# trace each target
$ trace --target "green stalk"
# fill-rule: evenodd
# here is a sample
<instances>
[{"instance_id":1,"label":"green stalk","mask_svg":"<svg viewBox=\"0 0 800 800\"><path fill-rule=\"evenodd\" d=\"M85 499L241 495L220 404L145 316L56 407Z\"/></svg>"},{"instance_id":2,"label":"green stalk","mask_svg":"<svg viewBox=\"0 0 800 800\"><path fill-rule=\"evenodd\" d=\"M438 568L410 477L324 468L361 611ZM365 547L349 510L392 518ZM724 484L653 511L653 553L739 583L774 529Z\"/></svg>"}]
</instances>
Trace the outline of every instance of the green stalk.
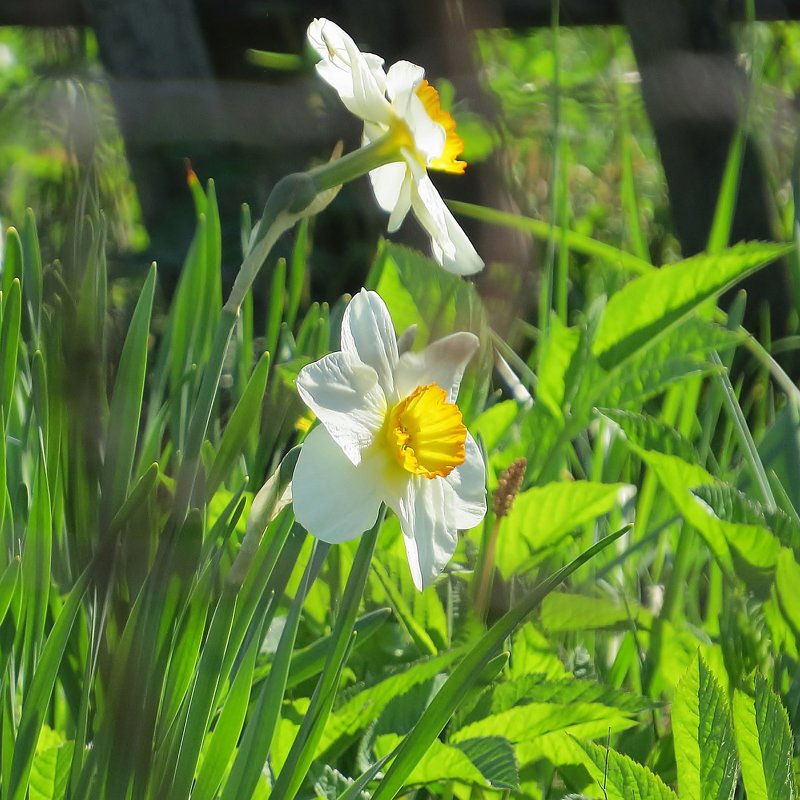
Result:
<instances>
[{"instance_id":1,"label":"green stalk","mask_svg":"<svg viewBox=\"0 0 800 800\"><path fill-rule=\"evenodd\" d=\"M271 796L283 800L293 800L301 786L312 762L331 709L342 670L353 641L355 619L366 582L378 534L384 518L385 509L382 505L375 524L371 530L362 536L345 589L331 638L331 645L328 658L313 695L308 709L281 771L274 785Z\"/></svg>"},{"instance_id":2,"label":"green stalk","mask_svg":"<svg viewBox=\"0 0 800 800\"><path fill-rule=\"evenodd\" d=\"M299 219L319 212L330 202L340 185L363 175L375 168L401 158L400 149L409 133L398 126L369 145L307 172L288 175L275 185L266 203L261 219L254 231L249 250L239 270L229 297L223 308L212 342L210 355L204 370L198 397L192 413L176 490L176 514L178 521L183 519L192 503L192 495L200 463L200 451L206 435L230 339L236 327L242 304L257 275L279 237L294 226Z\"/></svg>"}]
</instances>

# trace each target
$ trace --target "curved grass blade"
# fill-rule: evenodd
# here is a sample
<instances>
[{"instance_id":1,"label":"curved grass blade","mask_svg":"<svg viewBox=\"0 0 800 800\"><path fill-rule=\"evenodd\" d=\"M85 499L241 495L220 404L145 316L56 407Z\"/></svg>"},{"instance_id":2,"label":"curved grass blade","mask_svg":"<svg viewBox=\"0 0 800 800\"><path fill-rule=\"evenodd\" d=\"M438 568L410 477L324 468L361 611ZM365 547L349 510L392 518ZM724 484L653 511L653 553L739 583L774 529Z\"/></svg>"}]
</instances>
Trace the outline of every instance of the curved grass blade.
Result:
<instances>
[{"instance_id":1,"label":"curved grass blade","mask_svg":"<svg viewBox=\"0 0 800 800\"><path fill-rule=\"evenodd\" d=\"M537 607L541 601L571 574L627 532L631 526L627 526L605 537L564 567L542 582L498 620L474 646L452 673L398 749L397 755L373 794L373 800L388 800L395 797L402 788L406 779L432 743L438 736L469 689L480 677L489 661L494 657L504 641L526 618Z\"/></svg>"},{"instance_id":2,"label":"curved grass blade","mask_svg":"<svg viewBox=\"0 0 800 800\"><path fill-rule=\"evenodd\" d=\"M23 704L21 717L13 755L8 789L5 795L9 800L23 800L26 794L30 772L41 728L45 719L58 672L72 628L79 611L87 582L88 569L78 578L60 612L45 644Z\"/></svg>"},{"instance_id":3,"label":"curved grass blade","mask_svg":"<svg viewBox=\"0 0 800 800\"><path fill-rule=\"evenodd\" d=\"M234 462L241 452L249 433L259 419L261 406L266 388L269 371L270 360L269 353L264 353L259 360L240 400L237 404L226 427L206 483L206 496L209 500L229 473Z\"/></svg>"},{"instance_id":4,"label":"curved grass blade","mask_svg":"<svg viewBox=\"0 0 800 800\"><path fill-rule=\"evenodd\" d=\"M278 721L289 674L293 650L305 598L323 564L329 548L327 544L316 541L313 553L289 612L267 680L262 688L232 768L221 800L236 800L243 797L250 797L255 790L264 764L268 756Z\"/></svg>"},{"instance_id":5,"label":"curved grass blade","mask_svg":"<svg viewBox=\"0 0 800 800\"><path fill-rule=\"evenodd\" d=\"M123 348L109 412L106 452L102 482L101 529L107 529L117 511L121 508L127 496L134 460L139 428L147 361L147 348L156 276L156 269L154 263L151 267L135 309Z\"/></svg>"},{"instance_id":6,"label":"curved grass blade","mask_svg":"<svg viewBox=\"0 0 800 800\"><path fill-rule=\"evenodd\" d=\"M375 524L371 530L362 536L345 589L332 634L332 643L328 659L318 682L309 707L283 766L273 788L273 796L288 800L293 800L304 780L311 764L331 710L342 669L353 642L353 631L356 615L368 574L378 534L384 518L386 508L382 507Z\"/></svg>"}]
</instances>

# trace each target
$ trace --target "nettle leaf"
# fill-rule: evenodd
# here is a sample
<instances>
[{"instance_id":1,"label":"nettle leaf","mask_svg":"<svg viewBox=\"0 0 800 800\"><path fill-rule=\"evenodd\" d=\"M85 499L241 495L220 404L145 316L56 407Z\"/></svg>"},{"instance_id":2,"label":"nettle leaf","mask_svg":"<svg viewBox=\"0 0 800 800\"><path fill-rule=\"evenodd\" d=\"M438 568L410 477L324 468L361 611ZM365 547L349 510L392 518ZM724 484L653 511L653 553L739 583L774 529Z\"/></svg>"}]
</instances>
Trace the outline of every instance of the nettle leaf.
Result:
<instances>
[{"instance_id":1,"label":"nettle leaf","mask_svg":"<svg viewBox=\"0 0 800 800\"><path fill-rule=\"evenodd\" d=\"M464 725L451 733L450 744L457 744L467 739L482 737L502 736L515 744L529 742L541 736L555 732L569 732L577 736L590 737L603 735L609 730L616 732L629 728L636 724L633 714L601 703L586 702L564 703L534 702L517 705L501 712L488 715L482 719Z\"/></svg>"},{"instance_id":2,"label":"nettle leaf","mask_svg":"<svg viewBox=\"0 0 800 800\"><path fill-rule=\"evenodd\" d=\"M699 653L677 687L672 709L673 731L681 800L730 800L737 783L738 764L729 709L719 684Z\"/></svg>"},{"instance_id":3,"label":"nettle leaf","mask_svg":"<svg viewBox=\"0 0 800 800\"><path fill-rule=\"evenodd\" d=\"M554 415L561 416L567 392L566 376L580 341L581 331L576 327L566 327L556 315L551 315L548 332L541 349L536 390L537 400L545 404Z\"/></svg>"},{"instance_id":4,"label":"nettle leaf","mask_svg":"<svg viewBox=\"0 0 800 800\"><path fill-rule=\"evenodd\" d=\"M733 712L736 740L741 761L742 775L749 800L794 800L797 796L793 767L793 741L787 714L777 695L771 690L764 676L756 674L754 681L754 696L737 689L734 695Z\"/></svg>"},{"instance_id":5,"label":"nettle leaf","mask_svg":"<svg viewBox=\"0 0 800 800\"><path fill-rule=\"evenodd\" d=\"M314 790L317 797L323 800L337 800L341 794L354 784L353 780L345 776L337 770L326 764L319 767L312 767L311 773L314 778ZM358 795L365 800L369 800L369 794L366 792L362 792Z\"/></svg>"},{"instance_id":6,"label":"nettle leaf","mask_svg":"<svg viewBox=\"0 0 800 800\"><path fill-rule=\"evenodd\" d=\"M552 632L582 631L615 628L629 629L632 627L649 629L652 624L652 613L631 602L623 603L606 598L577 594L559 593L553 592L543 602L541 608L541 622L546 629Z\"/></svg>"},{"instance_id":7,"label":"nettle leaf","mask_svg":"<svg viewBox=\"0 0 800 800\"><path fill-rule=\"evenodd\" d=\"M745 277L791 251L793 245L754 242L739 244L731 248L712 254L705 253L653 271L633 280L610 298L592 349L604 369L611 369L619 366L638 351L677 324L705 301L723 292Z\"/></svg>"},{"instance_id":8,"label":"nettle leaf","mask_svg":"<svg viewBox=\"0 0 800 800\"><path fill-rule=\"evenodd\" d=\"M529 675L517 680L506 681L495 687L491 694L491 703L492 711L501 711L523 703L536 702L549 702L567 705L573 703L600 703L626 712L637 713L652 709L656 704L651 699L639 696L591 681L568 678L560 680L546 680L537 675Z\"/></svg>"},{"instance_id":9,"label":"nettle leaf","mask_svg":"<svg viewBox=\"0 0 800 800\"><path fill-rule=\"evenodd\" d=\"M417 661L378 683L357 693L340 706L330 715L318 747L318 752L324 752L342 737L352 737L372 723L397 695L401 695L417 685L429 681L464 654L463 648L458 648L433 657Z\"/></svg>"},{"instance_id":10,"label":"nettle leaf","mask_svg":"<svg viewBox=\"0 0 800 800\"><path fill-rule=\"evenodd\" d=\"M502 520L497 544L496 565L506 578L535 564L528 561L537 554L556 545L570 532L610 511L619 503L621 491L631 491L627 484L605 484L586 481L555 482L529 489L517 496L510 514Z\"/></svg>"},{"instance_id":11,"label":"nettle leaf","mask_svg":"<svg viewBox=\"0 0 800 800\"><path fill-rule=\"evenodd\" d=\"M756 525L769 528L784 545L800 553L800 525L791 517L780 509L769 510L750 497L729 484L721 483L701 486L693 490L693 494L707 504L719 518L729 522Z\"/></svg>"},{"instance_id":12,"label":"nettle leaf","mask_svg":"<svg viewBox=\"0 0 800 800\"><path fill-rule=\"evenodd\" d=\"M682 515L703 537L708 547L723 569L730 574L737 574L755 592L762 593L768 588L780 549L780 542L765 526L726 521L717 516L713 508L695 493L698 487L713 486L717 483L709 473L698 465L685 461L677 456L646 449L629 437L624 440L649 466L662 486L668 493Z\"/></svg>"},{"instance_id":13,"label":"nettle leaf","mask_svg":"<svg viewBox=\"0 0 800 800\"><path fill-rule=\"evenodd\" d=\"M520 408L519 404L513 400L506 400L495 404L480 414L474 421L470 427L471 431L475 437L481 437L488 452L491 452L498 447L500 443L513 424L519 414Z\"/></svg>"},{"instance_id":14,"label":"nettle leaf","mask_svg":"<svg viewBox=\"0 0 800 800\"><path fill-rule=\"evenodd\" d=\"M605 796L610 800L678 800L677 795L664 784L662 780L647 768L637 763L625 755L590 742L578 742L578 746L586 753L586 765L592 777L599 787L605 787Z\"/></svg>"},{"instance_id":15,"label":"nettle leaf","mask_svg":"<svg viewBox=\"0 0 800 800\"><path fill-rule=\"evenodd\" d=\"M800 566L791 550L784 548L779 555L775 577L775 588L778 602L784 618L788 622L795 637L800 638L800 595L797 590L800 585Z\"/></svg>"},{"instance_id":16,"label":"nettle leaf","mask_svg":"<svg viewBox=\"0 0 800 800\"><path fill-rule=\"evenodd\" d=\"M74 743L70 741L46 749L38 750L33 760L29 781L29 800L59 800L65 796L74 748Z\"/></svg>"},{"instance_id":17,"label":"nettle leaf","mask_svg":"<svg viewBox=\"0 0 800 800\"><path fill-rule=\"evenodd\" d=\"M499 737L481 737L461 741L457 746L481 772L488 784L495 788L513 790L517 789L519 785L519 770L513 747L507 739Z\"/></svg>"},{"instance_id":18,"label":"nettle leaf","mask_svg":"<svg viewBox=\"0 0 800 800\"><path fill-rule=\"evenodd\" d=\"M659 419L646 414L617 409L603 408L598 408L597 413L617 426L624 434L626 438L646 450L654 450L659 452L677 456L691 463L698 461L697 453L693 445L676 430Z\"/></svg>"},{"instance_id":19,"label":"nettle leaf","mask_svg":"<svg viewBox=\"0 0 800 800\"><path fill-rule=\"evenodd\" d=\"M463 750L456 746L444 743L439 740L434 740L404 782L405 786L421 785L426 786L442 781L455 781L466 784L489 785L483 774ZM393 733L377 737L376 748L379 756L388 754L402 741L402 737Z\"/></svg>"},{"instance_id":20,"label":"nettle leaf","mask_svg":"<svg viewBox=\"0 0 800 800\"><path fill-rule=\"evenodd\" d=\"M626 364L625 369L620 371L613 382L595 402L604 406L617 408L626 407L641 408L643 401L666 390L670 385L689 377L707 374L718 369L705 359L709 351L721 352L736 346L744 340L745 336L696 317L690 317L649 344L645 344Z\"/></svg>"}]
</instances>

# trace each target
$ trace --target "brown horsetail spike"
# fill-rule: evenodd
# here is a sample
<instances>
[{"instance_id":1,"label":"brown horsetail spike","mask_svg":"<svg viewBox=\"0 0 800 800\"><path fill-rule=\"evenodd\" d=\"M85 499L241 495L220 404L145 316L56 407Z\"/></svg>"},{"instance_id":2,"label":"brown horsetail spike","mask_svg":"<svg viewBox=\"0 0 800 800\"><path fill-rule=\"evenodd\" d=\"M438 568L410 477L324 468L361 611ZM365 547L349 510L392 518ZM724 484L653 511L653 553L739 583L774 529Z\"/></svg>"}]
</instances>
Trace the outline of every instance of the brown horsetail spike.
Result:
<instances>
[{"instance_id":1,"label":"brown horsetail spike","mask_svg":"<svg viewBox=\"0 0 800 800\"><path fill-rule=\"evenodd\" d=\"M521 488L525 473L527 464L526 458L520 457L511 463L509 467L501 473L498 482L498 486L492 494L492 509L496 517L504 517L510 513L515 499Z\"/></svg>"}]
</instances>

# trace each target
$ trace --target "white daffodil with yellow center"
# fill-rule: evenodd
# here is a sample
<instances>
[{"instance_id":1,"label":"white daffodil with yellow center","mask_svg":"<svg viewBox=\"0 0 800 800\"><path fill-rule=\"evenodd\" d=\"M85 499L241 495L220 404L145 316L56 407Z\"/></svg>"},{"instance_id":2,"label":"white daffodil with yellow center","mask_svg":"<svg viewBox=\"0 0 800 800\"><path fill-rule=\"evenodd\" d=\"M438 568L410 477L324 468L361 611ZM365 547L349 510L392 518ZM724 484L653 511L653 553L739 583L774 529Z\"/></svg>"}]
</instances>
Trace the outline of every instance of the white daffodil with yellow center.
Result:
<instances>
[{"instance_id":1,"label":"white daffodil with yellow center","mask_svg":"<svg viewBox=\"0 0 800 800\"><path fill-rule=\"evenodd\" d=\"M373 526L383 502L399 517L414 583L419 590L432 583L455 552L458 530L470 528L482 520L486 512L485 469L479 449L464 425L455 401L465 366L479 345L473 333L457 333L438 340L419 352L399 355L395 333L387 308L377 293L362 290L348 305L342 322L341 349L303 368L296 379L299 394L321 423L310 432L302 447L293 477L292 494L296 518L311 534L332 544L356 537Z\"/></svg>"},{"instance_id":2,"label":"white daffodil with yellow center","mask_svg":"<svg viewBox=\"0 0 800 800\"><path fill-rule=\"evenodd\" d=\"M484 263L447 207L428 176L427 169L462 174L467 164L457 158L463 150L463 142L457 134L454 119L441 108L438 91L424 79L423 68L407 61L399 61L384 72L382 59L375 55L361 52L347 33L327 19L315 19L308 28L308 39L321 58L317 66L318 74L337 91L345 106L364 121L363 143L367 145L389 135L396 140L397 160L371 170L370 177L378 204L390 214L388 231L395 232L411 209L429 235L436 260L447 270L457 274L471 274L483 269Z\"/></svg>"}]
</instances>

